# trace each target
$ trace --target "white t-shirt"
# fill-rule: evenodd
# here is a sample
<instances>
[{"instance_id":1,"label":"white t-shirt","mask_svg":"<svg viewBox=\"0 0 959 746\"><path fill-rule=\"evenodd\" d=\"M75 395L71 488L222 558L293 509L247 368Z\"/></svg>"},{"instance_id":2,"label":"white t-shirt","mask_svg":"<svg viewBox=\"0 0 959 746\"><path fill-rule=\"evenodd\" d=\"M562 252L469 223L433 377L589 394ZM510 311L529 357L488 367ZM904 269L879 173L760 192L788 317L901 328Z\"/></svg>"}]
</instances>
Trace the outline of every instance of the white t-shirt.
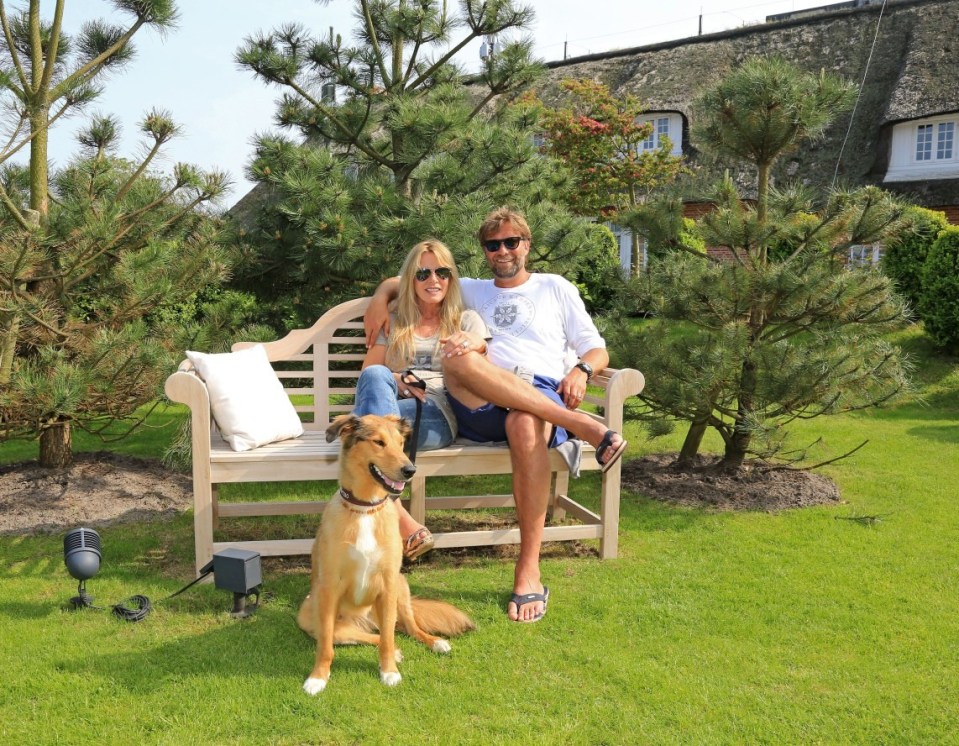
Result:
<instances>
[{"instance_id":1,"label":"white t-shirt","mask_svg":"<svg viewBox=\"0 0 959 746\"><path fill-rule=\"evenodd\" d=\"M479 313L493 337L488 346L489 359L498 366L511 371L520 364L539 374L562 380L576 359L592 349L605 348L606 344L586 310L578 291L574 285L559 275L533 273L525 283L513 288L497 288L492 280L460 278L465 305Z\"/></svg>"}]
</instances>

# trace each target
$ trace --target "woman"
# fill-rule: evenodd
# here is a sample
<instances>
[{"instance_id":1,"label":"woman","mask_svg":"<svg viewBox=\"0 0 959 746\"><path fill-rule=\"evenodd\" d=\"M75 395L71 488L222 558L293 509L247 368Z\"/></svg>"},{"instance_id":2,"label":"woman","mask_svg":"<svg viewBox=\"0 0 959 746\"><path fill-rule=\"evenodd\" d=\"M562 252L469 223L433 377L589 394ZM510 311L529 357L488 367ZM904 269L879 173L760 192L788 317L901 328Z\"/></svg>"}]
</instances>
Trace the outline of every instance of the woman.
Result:
<instances>
[{"instance_id":1,"label":"woman","mask_svg":"<svg viewBox=\"0 0 959 746\"><path fill-rule=\"evenodd\" d=\"M460 344L462 351L474 350L485 354L488 333L484 323L474 311L463 309L458 273L451 253L445 244L430 238L413 247L402 265L397 299L391 309L389 338L381 334L365 356L357 387L353 413L358 416L368 414L382 415L396 414L413 423L416 418L417 400L422 403L417 450L441 449L456 438L456 420L447 398L442 375L442 343ZM432 534L398 504L405 556L412 560L433 548ZM425 389L410 386L403 380L416 382L416 377L426 383Z\"/></svg>"}]
</instances>

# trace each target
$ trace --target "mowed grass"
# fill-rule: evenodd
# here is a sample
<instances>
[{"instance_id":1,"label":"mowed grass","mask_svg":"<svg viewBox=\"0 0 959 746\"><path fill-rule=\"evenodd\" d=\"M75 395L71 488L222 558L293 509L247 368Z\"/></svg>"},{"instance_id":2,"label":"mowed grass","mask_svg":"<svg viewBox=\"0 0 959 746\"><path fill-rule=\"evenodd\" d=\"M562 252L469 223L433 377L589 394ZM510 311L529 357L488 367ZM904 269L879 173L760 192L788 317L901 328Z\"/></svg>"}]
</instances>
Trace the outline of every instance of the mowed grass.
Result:
<instances>
[{"instance_id":1,"label":"mowed grass","mask_svg":"<svg viewBox=\"0 0 959 746\"><path fill-rule=\"evenodd\" d=\"M550 546L542 568L552 594L548 616L536 625L513 625L504 614L513 568L509 552L435 552L408 576L415 593L456 602L476 619L479 630L455 641L450 657L437 656L404 638L403 683L393 690L379 684L375 650L339 648L329 689L312 699L299 689L312 664L314 644L296 628L294 616L309 584L306 562L264 559L264 586L273 596L247 621L229 618L230 594L203 585L158 605L147 621L129 625L104 612L71 612L63 607L77 587L62 564L61 535L0 538L0 654L6 665L0 696L0 734L10 743L142 742L180 744L419 743L654 744L959 743L959 361L932 356L914 331L897 340L917 357L921 396L888 408L801 424L796 442L822 437L835 454L870 440L855 456L824 469L841 486L842 505L776 513L721 513L662 505L632 492L623 493L619 559L605 562L563 546ZM102 606L138 593L160 600L192 578L192 516L102 529L105 562L88 588ZM221 537L311 531L314 519L225 521ZM330 494L332 485L226 489L225 500ZM629 456L676 448L678 439L650 442L632 428ZM448 491L505 490L508 482L490 479L482 483L446 481ZM599 475L591 474L571 483L578 500L594 501Z\"/></svg>"}]
</instances>

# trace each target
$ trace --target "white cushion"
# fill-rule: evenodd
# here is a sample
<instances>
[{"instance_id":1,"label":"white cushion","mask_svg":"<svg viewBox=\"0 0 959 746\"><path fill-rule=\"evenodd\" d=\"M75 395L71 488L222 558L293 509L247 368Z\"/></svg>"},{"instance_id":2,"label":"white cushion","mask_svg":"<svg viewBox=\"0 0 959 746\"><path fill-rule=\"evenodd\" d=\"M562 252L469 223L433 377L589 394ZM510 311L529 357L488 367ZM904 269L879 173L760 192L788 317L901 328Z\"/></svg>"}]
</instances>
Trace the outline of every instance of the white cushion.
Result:
<instances>
[{"instance_id":1,"label":"white cushion","mask_svg":"<svg viewBox=\"0 0 959 746\"><path fill-rule=\"evenodd\" d=\"M206 383L210 397L212 414L224 439L236 451L246 451L271 442L297 437L303 433L303 426L282 385L270 365L265 349L261 344L232 353L211 354L189 351L185 353L200 376Z\"/></svg>"}]
</instances>

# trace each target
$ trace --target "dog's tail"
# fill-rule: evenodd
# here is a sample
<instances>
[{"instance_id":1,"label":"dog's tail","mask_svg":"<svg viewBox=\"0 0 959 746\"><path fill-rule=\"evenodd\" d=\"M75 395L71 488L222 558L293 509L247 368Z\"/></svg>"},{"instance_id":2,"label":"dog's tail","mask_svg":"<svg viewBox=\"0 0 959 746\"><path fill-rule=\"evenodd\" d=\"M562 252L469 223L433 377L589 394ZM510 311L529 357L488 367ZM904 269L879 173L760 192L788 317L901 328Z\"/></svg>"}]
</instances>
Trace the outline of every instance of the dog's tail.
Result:
<instances>
[{"instance_id":1,"label":"dog's tail","mask_svg":"<svg viewBox=\"0 0 959 746\"><path fill-rule=\"evenodd\" d=\"M414 617L418 626L427 633L445 636L455 636L475 629L475 623L463 612L450 604L440 601L413 597L411 600Z\"/></svg>"}]
</instances>

